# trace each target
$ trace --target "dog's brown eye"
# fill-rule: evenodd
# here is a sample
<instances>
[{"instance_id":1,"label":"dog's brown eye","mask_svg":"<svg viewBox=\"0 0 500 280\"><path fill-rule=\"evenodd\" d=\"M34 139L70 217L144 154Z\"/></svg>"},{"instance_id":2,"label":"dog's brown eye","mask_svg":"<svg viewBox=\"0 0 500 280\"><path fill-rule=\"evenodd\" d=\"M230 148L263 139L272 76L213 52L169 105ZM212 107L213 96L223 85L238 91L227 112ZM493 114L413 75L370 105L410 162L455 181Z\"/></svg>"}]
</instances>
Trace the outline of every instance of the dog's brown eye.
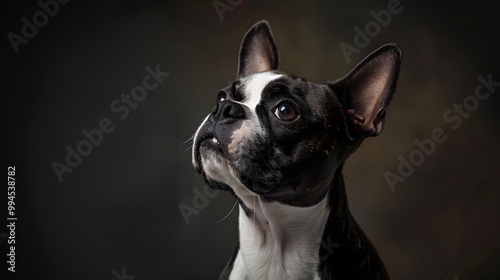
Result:
<instances>
[{"instance_id":1,"label":"dog's brown eye","mask_svg":"<svg viewBox=\"0 0 500 280\"><path fill-rule=\"evenodd\" d=\"M274 113L276 117L283 121L287 122L291 122L299 117L297 110L293 104L289 102L284 102L279 105L275 109Z\"/></svg>"}]
</instances>

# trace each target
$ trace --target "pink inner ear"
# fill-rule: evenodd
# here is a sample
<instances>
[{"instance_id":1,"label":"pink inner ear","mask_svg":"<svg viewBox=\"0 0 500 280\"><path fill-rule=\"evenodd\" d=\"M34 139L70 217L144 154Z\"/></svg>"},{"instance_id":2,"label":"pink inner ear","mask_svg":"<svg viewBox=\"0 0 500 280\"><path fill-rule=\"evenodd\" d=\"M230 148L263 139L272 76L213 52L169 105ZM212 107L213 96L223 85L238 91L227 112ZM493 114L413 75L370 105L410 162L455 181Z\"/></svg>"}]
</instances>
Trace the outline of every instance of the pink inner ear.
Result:
<instances>
[{"instance_id":1,"label":"pink inner ear","mask_svg":"<svg viewBox=\"0 0 500 280\"><path fill-rule=\"evenodd\" d=\"M364 123L365 123L365 119L362 115L356 114L354 109L349 109L346 111L348 116L353 120L355 126L359 129L361 129L362 128Z\"/></svg>"},{"instance_id":2,"label":"pink inner ear","mask_svg":"<svg viewBox=\"0 0 500 280\"><path fill-rule=\"evenodd\" d=\"M387 88L390 86L390 72L383 69L377 69L376 73L363 73L365 77L362 78L363 82L358 82L358 86L353 89L353 92L357 98L356 106L359 111L356 113L366 116L376 116L380 108L384 106L384 100L386 97Z\"/></svg>"},{"instance_id":3,"label":"pink inner ear","mask_svg":"<svg viewBox=\"0 0 500 280\"><path fill-rule=\"evenodd\" d=\"M378 71L377 75L372 77L373 83L372 81L371 89L374 93L376 99L378 99L374 102L374 107L378 105L380 105L381 101L385 96L386 92L392 81L390 79L392 72L389 70L382 71L382 69Z\"/></svg>"},{"instance_id":4,"label":"pink inner ear","mask_svg":"<svg viewBox=\"0 0 500 280\"><path fill-rule=\"evenodd\" d=\"M269 63L264 57L260 56L257 57L253 59L255 59L255 64L254 62L253 67L256 69L252 69L253 74L254 73L258 73L271 70L271 67Z\"/></svg>"},{"instance_id":5,"label":"pink inner ear","mask_svg":"<svg viewBox=\"0 0 500 280\"><path fill-rule=\"evenodd\" d=\"M261 21L252 26L246 34L242 42L240 50L238 70L238 77L240 78L261 72L278 69L279 65L279 56L276 45L269 26L267 22Z\"/></svg>"},{"instance_id":6,"label":"pink inner ear","mask_svg":"<svg viewBox=\"0 0 500 280\"><path fill-rule=\"evenodd\" d=\"M377 135L376 130L377 132L380 128L381 123L382 124L383 119L376 115L371 119L367 119L361 115L360 114L356 114L354 109L351 108L346 111L347 115L352 119L353 123L358 130L360 131L371 132Z\"/></svg>"},{"instance_id":7,"label":"pink inner ear","mask_svg":"<svg viewBox=\"0 0 500 280\"><path fill-rule=\"evenodd\" d=\"M267 52L267 51L264 46L260 44L257 44L252 47L254 55L253 59L251 56L248 60L248 64L254 69L252 69L253 73L257 73L271 70L271 63L269 59L270 58L266 56Z\"/></svg>"},{"instance_id":8,"label":"pink inner ear","mask_svg":"<svg viewBox=\"0 0 500 280\"><path fill-rule=\"evenodd\" d=\"M384 125L385 110L392 96L397 81L402 54L400 48L396 45L385 45L372 53L353 69L345 78L340 81L340 91L345 91L344 98L345 98L346 114L350 122L352 128L359 130L361 137L374 136L379 135Z\"/></svg>"},{"instance_id":9,"label":"pink inner ear","mask_svg":"<svg viewBox=\"0 0 500 280\"><path fill-rule=\"evenodd\" d=\"M349 109L353 112L347 112L353 119L356 126L362 130L375 132L375 131L380 124L381 120L378 115L380 110L385 106L387 90L390 85L390 71L385 71L383 69L375 69L376 73L363 73L363 75L371 75L361 78L364 82L358 82L358 85L353 90L354 95L358 100L353 103L353 108Z\"/></svg>"}]
</instances>

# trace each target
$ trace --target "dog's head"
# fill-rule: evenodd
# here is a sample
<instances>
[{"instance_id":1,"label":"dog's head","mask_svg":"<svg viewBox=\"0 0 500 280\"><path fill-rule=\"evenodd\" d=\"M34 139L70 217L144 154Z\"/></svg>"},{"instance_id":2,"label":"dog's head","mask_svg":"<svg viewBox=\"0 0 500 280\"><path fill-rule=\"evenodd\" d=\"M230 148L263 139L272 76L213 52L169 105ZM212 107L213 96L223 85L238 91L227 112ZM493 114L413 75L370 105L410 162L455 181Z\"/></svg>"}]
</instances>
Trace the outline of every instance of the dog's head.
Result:
<instances>
[{"instance_id":1,"label":"dog's head","mask_svg":"<svg viewBox=\"0 0 500 280\"><path fill-rule=\"evenodd\" d=\"M240 49L237 79L228 86L218 92L215 105L194 135L193 154L193 164L196 170L202 174L210 186L235 191L235 188L245 188L269 201L274 200L294 205L312 205L324 196L332 180L335 170L359 145L364 138L378 135L383 129L386 109L395 90L402 56L402 52L399 46L391 44L383 46L371 54L342 79L324 84L316 84L295 76L280 72L278 51L268 23L263 21L255 24L245 35Z\"/></svg>"}]
</instances>

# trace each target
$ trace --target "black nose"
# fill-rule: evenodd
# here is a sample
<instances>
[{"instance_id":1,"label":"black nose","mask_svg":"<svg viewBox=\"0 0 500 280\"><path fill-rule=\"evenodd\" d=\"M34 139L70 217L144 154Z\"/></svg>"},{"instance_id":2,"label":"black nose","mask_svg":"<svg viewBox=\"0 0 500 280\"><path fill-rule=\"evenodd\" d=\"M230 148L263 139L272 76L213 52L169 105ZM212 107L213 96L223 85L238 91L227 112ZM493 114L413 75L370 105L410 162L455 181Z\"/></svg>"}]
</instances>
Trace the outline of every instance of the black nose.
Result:
<instances>
[{"instance_id":1,"label":"black nose","mask_svg":"<svg viewBox=\"0 0 500 280\"><path fill-rule=\"evenodd\" d=\"M245 118L245 111L242 105L228 100L220 101L216 104L212 110L212 114L211 117L213 121L221 122L224 121Z\"/></svg>"}]
</instances>

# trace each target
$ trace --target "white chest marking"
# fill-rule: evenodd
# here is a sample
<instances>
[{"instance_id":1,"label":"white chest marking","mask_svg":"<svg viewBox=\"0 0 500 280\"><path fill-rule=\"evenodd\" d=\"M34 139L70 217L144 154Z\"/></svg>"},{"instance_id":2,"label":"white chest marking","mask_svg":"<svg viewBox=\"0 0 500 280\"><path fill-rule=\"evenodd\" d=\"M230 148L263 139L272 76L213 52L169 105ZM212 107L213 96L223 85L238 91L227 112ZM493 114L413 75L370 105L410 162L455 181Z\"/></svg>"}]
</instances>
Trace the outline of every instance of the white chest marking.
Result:
<instances>
[{"instance_id":1,"label":"white chest marking","mask_svg":"<svg viewBox=\"0 0 500 280\"><path fill-rule=\"evenodd\" d=\"M294 207L275 202L264 202L260 198L241 187L235 187L235 192L255 214L249 219L241 208L239 217L240 247L229 280L244 279L252 280L257 279L284 279L289 280L308 279L313 280L320 279L317 270L319 262L319 249L325 225L330 211L327 205L327 195L322 201L315 205L307 207Z\"/></svg>"}]
</instances>

